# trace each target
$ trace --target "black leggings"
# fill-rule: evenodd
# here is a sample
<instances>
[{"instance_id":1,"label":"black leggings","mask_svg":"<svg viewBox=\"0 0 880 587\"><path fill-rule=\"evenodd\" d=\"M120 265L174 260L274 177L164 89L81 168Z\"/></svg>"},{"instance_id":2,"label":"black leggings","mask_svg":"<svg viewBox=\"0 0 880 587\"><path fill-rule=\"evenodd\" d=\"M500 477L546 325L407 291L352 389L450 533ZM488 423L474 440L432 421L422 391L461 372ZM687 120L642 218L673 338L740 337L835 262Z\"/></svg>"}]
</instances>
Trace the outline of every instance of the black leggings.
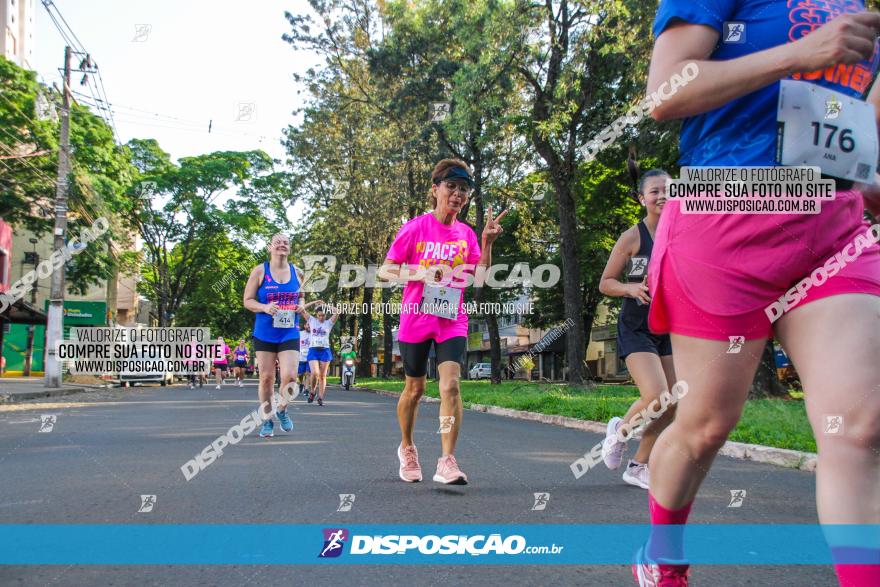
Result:
<instances>
[{"instance_id":1,"label":"black leggings","mask_svg":"<svg viewBox=\"0 0 880 587\"><path fill-rule=\"evenodd\" d=\"M403 362L405 375L412 377L424 377L427 372L427 364L432 343L435 348L436 360L438 365L444 362L452 361L461 364L467 344L467 337L454 337L439 343L432 339L415 343L400 341L399 345Z\"/></svg>"}]
</instances>

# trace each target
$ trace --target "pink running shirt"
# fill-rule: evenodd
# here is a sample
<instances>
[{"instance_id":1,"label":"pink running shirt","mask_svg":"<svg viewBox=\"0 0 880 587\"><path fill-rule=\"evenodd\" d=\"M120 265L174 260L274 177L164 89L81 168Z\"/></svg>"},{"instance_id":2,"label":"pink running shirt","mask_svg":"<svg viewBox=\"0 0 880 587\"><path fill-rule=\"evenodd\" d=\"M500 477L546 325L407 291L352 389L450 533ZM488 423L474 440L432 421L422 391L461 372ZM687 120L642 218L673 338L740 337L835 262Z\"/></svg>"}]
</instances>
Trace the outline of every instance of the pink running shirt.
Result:
<instances>
[{"instance_id":1,"label":"pink running shirt","mask_svg":"<svg viewBox=\"0 0 880 587\"><path fill-rule=\"evenodd\" d=\"M450 227L441 223L431 211L409 221L401 227L385 258L397 263L426 268L437 265L446 265L452 268L465 264L476 266L481 256L481 250L475 232L468 226L456 219ZM425 283L412 281L405 284L398 340L413 343L433 339L438 343L454 337L467 336L468 318L463 305L463 290L460 299L457 319L452 320L417 311L422 299ZM410 272L416 270L411 267Z\"/></svg>"}]
</instances>

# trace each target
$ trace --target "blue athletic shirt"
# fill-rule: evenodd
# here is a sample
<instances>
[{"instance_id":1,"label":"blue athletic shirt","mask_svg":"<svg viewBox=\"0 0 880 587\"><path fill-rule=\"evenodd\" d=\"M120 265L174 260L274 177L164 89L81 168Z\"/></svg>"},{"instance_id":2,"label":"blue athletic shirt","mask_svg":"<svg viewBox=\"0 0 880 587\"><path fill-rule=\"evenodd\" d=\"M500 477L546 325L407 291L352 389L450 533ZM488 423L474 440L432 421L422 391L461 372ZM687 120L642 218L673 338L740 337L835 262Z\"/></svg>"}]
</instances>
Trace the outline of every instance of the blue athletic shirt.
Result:
<instances>
[{"instance_id":1,"label":"blue athletic shirt","mask_svg":"<svg viewBox=\"0 0 880 587\"><path fill-rule=\"evenodd\" d=\"M274 280L269 269L269 262L264 262L264 277L257 293L257 298L260 303L266 304L274 302L282 309L294 309L298 304L301 297L300 286L294 266L289 263L291 279L283 284ZM273 323L273 316L260 311L256 316L253 334L255 338L265 342L276 343L299 339L298 314L294 315L294 323L292 328L274 328Z\"/></svg>"},{"instance_id":2,"label":"blue athletic shirt","mask_svg":"<svg viewBox=\"0 0 880 587\"><path fill-rule=\"evenodd\" d=\"M864 1L854 0L661 0L653 28L655 38L675 22L707 25L718 31L721 37L709 59L717 61L728 60L795 41L838 15L864 11ZM779 81L769 86L738 98L714 110L683 119L680 137L680 164L695 166L776 166L776 142ZM878 52L876 48L872 59L852 65L839 64L820 71L793 75L791 79L806 80L853 97L859 97L870 84L878 62ZM724 43L724 22L744 21L744 43Z\"/></svg>"}]
</instances>

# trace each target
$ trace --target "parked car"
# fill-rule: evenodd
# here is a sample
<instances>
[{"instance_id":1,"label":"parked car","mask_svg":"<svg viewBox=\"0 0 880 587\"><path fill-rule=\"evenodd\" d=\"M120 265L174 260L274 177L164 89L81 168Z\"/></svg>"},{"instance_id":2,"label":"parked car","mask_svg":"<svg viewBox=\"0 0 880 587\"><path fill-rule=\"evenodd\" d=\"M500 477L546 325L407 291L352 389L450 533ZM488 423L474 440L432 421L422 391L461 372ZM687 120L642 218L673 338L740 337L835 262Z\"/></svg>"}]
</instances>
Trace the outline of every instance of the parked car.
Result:
<instances>
[{"instance_id":1,"label":"parked car","mask_svg":"<svg viewBox=\"0 0 880 587\"><path fill-rule=\"evenodd\" d=\"M121 372L118 377L121 387L130 387L137 383L149 383L147 382L159 383L162 387L174 383L174 374L169 372L164 373L158 372ZM141 360L136 353L132 360Z\"/></svg>"},{"instance_id":2,"label":"parked car","mask_svg":"<svg viewBox=\"0 0 880 587\"><path fill-rule=\"evenodd\" d=\"M492 373L491 372L491 363L477 363L472 366L469 372L469 379L477 379L490 378Z\"/></svg>"},{"instance_id":3,"label":"parked car","mask_svg":"<svg viewBox=\"0 0 880 587\"><path fill-rule=\"evenodd\" d=\"M134 383L158 383L162 386L173 384L175 380L174 374L170 373L157 373L124 373L119 376L120 383L122 387L126 387L133 386Z\"/></svg>"}]
</instances>

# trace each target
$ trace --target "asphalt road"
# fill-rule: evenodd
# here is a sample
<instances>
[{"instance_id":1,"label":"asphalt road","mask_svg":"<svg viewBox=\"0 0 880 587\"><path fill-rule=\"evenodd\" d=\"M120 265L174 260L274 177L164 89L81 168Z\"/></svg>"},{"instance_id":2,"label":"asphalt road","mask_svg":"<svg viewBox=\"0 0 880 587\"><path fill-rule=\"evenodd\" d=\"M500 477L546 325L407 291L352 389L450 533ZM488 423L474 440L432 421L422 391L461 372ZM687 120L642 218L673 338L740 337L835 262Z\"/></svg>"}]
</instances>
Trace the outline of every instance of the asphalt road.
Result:
<instances>
[{"instance_id":1,"label":"asphalt road","mask_svg":"<svg viewBox=\"0 0 880 587\"><path fill-rule=\"evenodd\" d=\"M394 398L331 387L324 408L298 400L291 409L295 430L266 441L252 434L187 483L179 467L255 407L254 383L241 389L230 385L191 390L181 386L108 390L0 407L0 523L7 524L427 524L647 524L646 491L623 484L618 473L599 467L576 481L568 465L600 440L600 436L563 428L466 411L457 456L472 484L462 487L443 486L430 480L439 453L438 404L422 404L416 435L426 482L406 485L397 478L396 448L399 442ZM251 565L183 566L0 566L0 585L255 585L278 582L303 585L633 585L628 566L448 566L301 566ZM719 457L701 491L690 520L699 523L765 524L772 523L816 524L813 474ZM692 570L692 586L770 585L774 586L835 585L830 566L761 567L707 566ZM52 433L38 433L41 413L57 415ZM533 492L550 492L547 509L533 512ZM741 508L728 508L732 488L748 491ZM142 493L158 496L151 513L138 513ZM342 493L357 495L352 511L336 512ZM280 558L287 549L316 547L293 543L277 545Z\"/></svg>"}]
</instances>

